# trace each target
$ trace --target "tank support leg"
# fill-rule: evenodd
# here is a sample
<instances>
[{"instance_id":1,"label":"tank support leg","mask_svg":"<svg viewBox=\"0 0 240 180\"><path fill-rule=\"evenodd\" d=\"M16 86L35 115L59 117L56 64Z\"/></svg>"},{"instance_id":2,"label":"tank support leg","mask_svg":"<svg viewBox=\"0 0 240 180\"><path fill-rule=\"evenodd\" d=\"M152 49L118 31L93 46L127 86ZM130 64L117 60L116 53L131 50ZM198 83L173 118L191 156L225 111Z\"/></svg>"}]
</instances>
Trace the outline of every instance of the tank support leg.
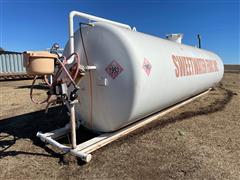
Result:
<instances>
[{"instance_id":1,"label":"tank support leg","mask_svg":"<svg viewBox=\"0 0 240 180\"><path fill-rule=\"evenodd\" d=\"M77 147L76 142L76 127L75 108L75 104L79 102L76 100L75 100L71 102L67 102L67 107L69 108L70 112L70 123L69 123L64 127L50 132L44 133L38 132L37 135L43 142L48 143L60 149L64 152L66 153L69 152L74 155L82 159L83 161L88 162L90 161L92 157L91 154L82 152L77 150L76 147ZM69 147L62 144L56 141L56 139L68 134L71 130L71 139L72 147Z\"/></svg>"},{"instance_id":2,"label":"tank support leg","mask_svg":"<svg viewBox=\"0 0 240 180\"><path fill-rule=\"evenodd\" d=\"M79 102L76 100L74 101L69 104L70 110L70 116L71 132L71 137L72 147L73 149L76 148L77 144L76 146L76 125L75 110L75 103Z\"/></svg>"}]
</instances>

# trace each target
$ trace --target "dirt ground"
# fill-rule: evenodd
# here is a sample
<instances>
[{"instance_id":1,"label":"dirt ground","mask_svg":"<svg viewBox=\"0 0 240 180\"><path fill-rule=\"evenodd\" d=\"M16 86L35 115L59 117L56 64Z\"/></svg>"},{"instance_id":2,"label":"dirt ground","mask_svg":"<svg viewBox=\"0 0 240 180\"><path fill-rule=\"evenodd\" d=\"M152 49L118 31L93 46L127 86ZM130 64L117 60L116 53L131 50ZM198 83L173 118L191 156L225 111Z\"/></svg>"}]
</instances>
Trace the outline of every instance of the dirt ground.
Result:
<instances>
[{"instance_id":1,"label":"dirt ground","mask_svg":"<svg viewBox=\"0 0 240 180\"><path fill-rule=\"evenodd\" d=\"M23 81L14 81L0 82L0 179L165 179L240 179L240 74L234 73L225 73L223 80L219 84L216 88L206 95L163 117L158 121L142 128L127 136L100 149L93 153L93 158L90 163L85 164L68 154L64 154L51 146L47 146L35 137L37 131L45 132L66 124L66 116L61 107L52 108L47 116L43 113L44 106L40 105L34 105L29 99L29 86L31 81L27 80ZM44 99L45 95L43 89L39 88L35 93L38 99Z\"/></svg>"}]
</instances>

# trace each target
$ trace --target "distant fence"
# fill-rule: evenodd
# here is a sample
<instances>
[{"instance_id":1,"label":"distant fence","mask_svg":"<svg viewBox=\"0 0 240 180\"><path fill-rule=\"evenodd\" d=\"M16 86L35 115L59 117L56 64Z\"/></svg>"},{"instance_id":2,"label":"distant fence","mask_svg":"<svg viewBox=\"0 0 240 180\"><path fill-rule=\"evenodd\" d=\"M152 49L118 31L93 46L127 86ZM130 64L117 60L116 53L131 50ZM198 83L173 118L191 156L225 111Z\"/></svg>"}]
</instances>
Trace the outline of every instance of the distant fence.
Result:
<instances>
[{"instance_id":1,"label":"distant fence","mask_svg":"<svg viewBox=\"0 0 240 180\"><path fill-rule=\"evenodd\" d=\"M238 73L236 72L240 73L240 64L225 64L224 67L224 71L227 72L235 72Z\"/></svg>"}]
</instances>

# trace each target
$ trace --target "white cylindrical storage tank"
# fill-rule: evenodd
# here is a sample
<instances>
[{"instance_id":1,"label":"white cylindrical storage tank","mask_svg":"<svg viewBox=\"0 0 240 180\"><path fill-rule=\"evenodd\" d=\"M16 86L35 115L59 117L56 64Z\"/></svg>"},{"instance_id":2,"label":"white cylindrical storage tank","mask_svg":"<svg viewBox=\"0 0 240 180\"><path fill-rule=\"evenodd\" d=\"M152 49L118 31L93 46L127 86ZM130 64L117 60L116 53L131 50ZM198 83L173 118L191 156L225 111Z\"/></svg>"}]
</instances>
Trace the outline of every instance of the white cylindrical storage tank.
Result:
<instances>
[{"instance_id":1,"label":"white cylindrical storage tank","mask_svg":"<svg viewBox=\"0 0 240 180\"><path fill-rule=\"evenodd\" d=\"M163 39L142 33L126 29L102 22L97 22L92 26L83 25L81 29L75 32L74 39L75 51L80 54L81 60L81 64L86 65L96 66L96 70L92 70L86 73L79 85L80 89L78 93L79 103L76 108L78 117L85 126L95 131L106 132L114 131L174 104L204 91L213 86L220 81L223 75L223 64L219 56L211 52L189 46L176 43ZM67 43L64 51L64 55L69 55L69 47ZM83 38L81 40L81 33Z\"/></svg>"}]
</instances>

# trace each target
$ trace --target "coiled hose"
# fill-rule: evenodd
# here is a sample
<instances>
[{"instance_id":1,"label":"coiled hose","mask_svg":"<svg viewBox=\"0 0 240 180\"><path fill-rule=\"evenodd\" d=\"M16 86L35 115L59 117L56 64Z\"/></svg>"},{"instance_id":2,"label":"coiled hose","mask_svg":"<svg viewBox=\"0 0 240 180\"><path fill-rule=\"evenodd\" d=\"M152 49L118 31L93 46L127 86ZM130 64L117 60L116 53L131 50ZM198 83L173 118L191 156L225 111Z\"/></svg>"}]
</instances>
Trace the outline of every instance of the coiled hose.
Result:
<instances>
[{"instance_id":1,"label":"coiled hose","mask_svg":"<svg viewBox=\"0 0 240 180\"><path fill-rule=\"evenodd\" d=\"M67 84L68 88L72 83L76 88L76 84L75 81L79 72L80 68L80 56L77 54L79 53L73 53L67 58L64 56L60 57L64 60L61 61L59 57L59 59L57 59L57 63L61 66L55 74L52 84L49 83L45 74L44 79L44 80L47 85L48 85L49 89L54 89L58 82L58 79L59 77L62 73L63 71L67 76L68 80L70 80L69 84ZM56 100L49 101L52 95L49 93L46 99L42 101L36 101L33 97L33 91L36 80L40 76L36 75L32 83L30 91L30 98L33 103L39 104L48 103L47 107L54 102L58 101ZM72 67L76 65L77 67L74 72L72 77L69 72L65 66L66 66L67 62L73 55L76 62Z\"/></svg>"}]
</instances>

